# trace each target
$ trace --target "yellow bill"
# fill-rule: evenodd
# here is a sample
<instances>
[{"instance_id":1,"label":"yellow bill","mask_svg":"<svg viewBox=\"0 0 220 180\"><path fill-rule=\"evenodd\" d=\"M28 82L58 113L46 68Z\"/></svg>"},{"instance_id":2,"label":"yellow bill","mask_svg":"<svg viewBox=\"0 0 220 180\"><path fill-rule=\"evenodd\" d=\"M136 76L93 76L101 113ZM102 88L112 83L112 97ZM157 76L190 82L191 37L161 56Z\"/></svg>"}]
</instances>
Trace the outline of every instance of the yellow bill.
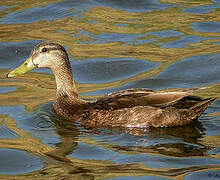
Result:
<instances>
[{"instance_id":1,"label":"yellow bill","mask_svg":"<svg viewBox=\"0 0 220 180\"><path fill-rule=\"evenodd\" d=\"M37 67L32 61L32 60L28 58L23 64L9 73L8 73L7 77L9 78L10 77L15 77L26 73L27 72L28 72Z\"/></svg>"}]
</instances>

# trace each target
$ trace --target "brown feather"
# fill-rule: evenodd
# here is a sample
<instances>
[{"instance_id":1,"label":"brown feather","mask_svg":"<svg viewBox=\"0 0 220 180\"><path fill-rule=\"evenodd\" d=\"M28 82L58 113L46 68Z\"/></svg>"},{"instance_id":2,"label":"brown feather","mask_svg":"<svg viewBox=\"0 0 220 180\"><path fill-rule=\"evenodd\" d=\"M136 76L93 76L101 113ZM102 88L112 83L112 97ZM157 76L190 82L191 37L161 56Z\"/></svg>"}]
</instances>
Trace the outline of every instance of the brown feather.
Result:
<instances>
[{"instance_id":1,"label":"brown feather","mask_svg":"<svg viewBox=\"0 0 220 180\"><path fill-rule=\"evenodd\" d=\"M80 120L85 125L91 127L113 127L136 128L161 127L169 127L185 125L191 122L199 117L205 110L216 98L205 99L199 98L201 97L187 95L187 93L166 93L164 98L163 93L155 91L151 91L148 93L149 90L142 90L142 94L138 89L136 90L132 90L132 94L129 89L128 91L122 91L122 94L119 92L112 94L107 95L95 101L83 101L81 100L76 102L67 100L61 96L60 98L55 101L54 107L57 113L67 119L72 120ZM151 101L145 101L146 98L158 103L151 104ZM60 104L60 110L56 107ZM159 96L163 99L160 101Z\"/></svg>"}]
</instances>

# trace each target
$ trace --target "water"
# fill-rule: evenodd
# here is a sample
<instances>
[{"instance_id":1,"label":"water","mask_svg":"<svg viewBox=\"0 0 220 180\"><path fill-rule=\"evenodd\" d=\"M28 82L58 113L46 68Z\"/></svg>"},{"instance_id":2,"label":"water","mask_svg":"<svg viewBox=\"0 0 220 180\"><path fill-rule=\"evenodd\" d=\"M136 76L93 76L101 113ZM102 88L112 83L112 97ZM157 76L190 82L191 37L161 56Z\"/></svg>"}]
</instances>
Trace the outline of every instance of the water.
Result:
<instances>
[{"instance_id":1,"label":"water","mask_svg":"<svg viewBox=\"0 0 220 180\"><path fill-rule=\"evenodd\" d=\"M104 179L108 180L161 179L220 179L220 100L220 86L219 82L220 72L220 27L220 0L186 1L152 0L128 0L124 1L108 0L83 0L77 1L65 0L37 1L30 0L20 1L13 1L1 0L0 5L1 24L0 31L0 179ZM5 77L9 70L15 68L27 58L34 45L45 40L55 41L65 46L69 54L78 91L82 97L88 99L100 96L107 93L128 88L176 89L198 87L204 87L196 93L203 97L219 97L195 123L184 127L161 129L123 131L104 129L89 129L78 123L68 122L56 116L53 111L52 104L55 94L56 88L53 76L50 71L42 69L24 75L15 79L6 79Z\"/></svg>"}]
</instances>

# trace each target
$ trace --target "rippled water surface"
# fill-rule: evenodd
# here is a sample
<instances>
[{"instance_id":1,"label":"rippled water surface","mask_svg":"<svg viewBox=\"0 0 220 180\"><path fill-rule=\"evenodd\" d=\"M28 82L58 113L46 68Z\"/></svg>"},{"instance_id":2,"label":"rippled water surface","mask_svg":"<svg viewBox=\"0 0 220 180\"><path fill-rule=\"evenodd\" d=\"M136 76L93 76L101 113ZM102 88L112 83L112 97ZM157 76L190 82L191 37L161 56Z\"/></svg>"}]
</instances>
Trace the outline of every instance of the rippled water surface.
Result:
<instances>
[{"instance_id":1,"label":"rippled water surface","mask_svg":"<svg viewBox=\"0 0 220 180\"><path fill-rule=\"evenodd\" d=\"M40 0L36 1L32 0L0 0L0 16L1 20L0 29L0 179L100 179L123 180L146 179L220 179L220 53L220 0L214 0L88 0L52 0L48 1ZM52 108L52 102L55 96L56 87L53 76L49 70L36 70L18 78L10 79L4 78L11 68L15 68L27 58L34 45L45 40L55 41L65 46L69 54L74 75L79 93L83 98L90 99L111 92L128 88L175 89L201 87L196 93L203 97L214 97L218 98L195 123L184 127L161 129L122 131L103 129L88 129L78 123L68 122L56 116Z\"/></svg>"}]
</instances>

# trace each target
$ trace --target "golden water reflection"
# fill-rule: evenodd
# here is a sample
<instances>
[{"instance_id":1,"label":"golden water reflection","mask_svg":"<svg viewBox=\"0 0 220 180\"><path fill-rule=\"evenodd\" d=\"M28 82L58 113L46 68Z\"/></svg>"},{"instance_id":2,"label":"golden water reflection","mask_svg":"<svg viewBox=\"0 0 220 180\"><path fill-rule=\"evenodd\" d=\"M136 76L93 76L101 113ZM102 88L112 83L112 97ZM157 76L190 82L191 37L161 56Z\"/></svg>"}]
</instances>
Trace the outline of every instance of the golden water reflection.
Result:
<instances>
[{"instance_id":1,"label":"golden water reflection","mask_svg":"<svg viewBox=\"0 0 220 180\"><path fill-rule=\"evenodd\" d=\"M182 11L187 8L198 7L208 5L214 5L214 1L208 0L187 1L183 0L159 0L160 4L169 3L176 6L145 12L131 12L107 6L96 6L89 8L77 17L70 16L51 20L39 20L24 24L0 24L0 42L21 42L32 40L48 40L60 43L67 47L69 55L76 60L81 60L93 58L131 58L160 63L156 68L136 75L115 81L103 83L77 83L77 88L80 94L120 87L131 82L155 77L169 66L186 58L195 56L220 53L219 44L219 32L200 32L192 27L192 23L215 22L220 22L220 12L218 8L206 13L195 14ZM16 121L8 114L0 114L0 125L4 124L11 130L16 133L18 137L8 139L0 138L0 148L9 148L22 150L39 156L44 159L44 169L26 174L12 177L18 179L43 179L47 178L54 179L64 178L69 179L100 179L124 176L155 176L172 179L181 179L194 172L200 172L220 169L220 165L216 164L202 165L191 165L178 168L174 167L159 168L141 163L117 163L111 160L85 160L72 157L68 155L75 150L80 142L124 155L145 154L157 158L173 158L179 160L189 157L194 158L214 158L219 159L219 153L209 153L213 149L219 147L219 135L206 135L206 129L200 124L193 126L174 129L164 129L147 131L131 130L128 134L141 137L147 134L151 137L168 136L183 140L179 143L162 143L134 146L119 145L113 141L106 143L100 142L90 137L90 133L99 135L99 132L92 131L89 133L80 131L77 127L68 122L51 119L55 125L55 131L61 141L53 147L45 144L42 140L35 137L18 126ZM0 68L0 87L16 87L16 90L0 94L0 107L22 105L29 114L35 113L44 104L54 99L56 89L53 74L31 72L15 79L5 79L9 69ZM0 5L9 6L8 10L0 11L1 18L13 12L25 11L35 7L41 7L58 2L65 2L61 0L39 1L28 0L22 1L18 0L14 1L2 0ZM195 94L204 97L215 97L220 98L220 84L216 82L194 90ZM197 36L204 39L198 42L185 42L184 46L168 48L163 47L168 43L180 40L187 36ZM102 39L104 34L111 34L138 35L126 41ZM161 36L152 32L170 31L179 33L169 36ZM210 112L202 117L203 119L213 117L219 119L219 112ZM96 95L83 95L82 98L94 98L103 94ZM0 175L0 179L6 179L12 176ZM165 90L184 90L181 88L171 88ZM68 9L69 13L75 9ZM121 135L119 131L116 136ZM196 148L192 144L197 144Z\"/></svg>"}]
</instances>

